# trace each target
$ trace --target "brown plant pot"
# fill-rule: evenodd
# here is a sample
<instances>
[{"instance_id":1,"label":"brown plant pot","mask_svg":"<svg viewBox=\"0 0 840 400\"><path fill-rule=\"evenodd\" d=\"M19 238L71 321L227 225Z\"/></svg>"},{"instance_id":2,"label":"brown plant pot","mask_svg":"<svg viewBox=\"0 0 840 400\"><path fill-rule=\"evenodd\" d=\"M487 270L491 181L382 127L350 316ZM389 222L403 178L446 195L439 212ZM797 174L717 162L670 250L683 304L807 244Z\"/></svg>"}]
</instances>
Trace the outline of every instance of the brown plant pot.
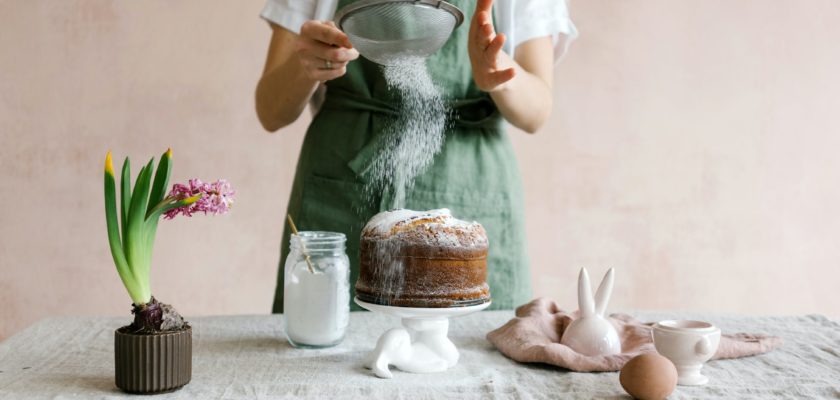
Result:
<instances>
[{"instance_id":1,"label":"brown plant pot","mask_svg":"<svg viewBox=\"0 0 840 400\"><path fill-rule=\"evenodd\" d=\"M191 378L192 350L192 341L191 328L187 328L181 331L152 334L135 334L126 332L124 327L115 331L115 368L116 386L124 391L132 393L153 393L173 391L187 384Z\"/></svg>"}]
</instances>

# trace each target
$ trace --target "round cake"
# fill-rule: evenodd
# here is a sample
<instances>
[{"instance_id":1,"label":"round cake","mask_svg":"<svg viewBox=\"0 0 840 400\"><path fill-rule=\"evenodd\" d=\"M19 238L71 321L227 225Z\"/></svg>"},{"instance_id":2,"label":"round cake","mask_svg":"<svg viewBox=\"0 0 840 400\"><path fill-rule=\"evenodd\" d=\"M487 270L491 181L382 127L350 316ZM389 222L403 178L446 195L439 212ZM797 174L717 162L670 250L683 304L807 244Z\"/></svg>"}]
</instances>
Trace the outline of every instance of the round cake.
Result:
<instances>
[{"instance_id":1,"label":"round cake","mask_svg":"<svg viewBox=\"0 0 840 400\"><path fill-rule=\"evenodd\" d=\"M391 306L437 308L476 305L490 301L489 287L486 282L487 268L488 239L484 229L479 223L462 221L453 217L448 209L421 212L406 210L389 211L375 215L362 230L360 246L360 274L355 286L357 298L365 302Z\"/></svg>"}]
</instances>

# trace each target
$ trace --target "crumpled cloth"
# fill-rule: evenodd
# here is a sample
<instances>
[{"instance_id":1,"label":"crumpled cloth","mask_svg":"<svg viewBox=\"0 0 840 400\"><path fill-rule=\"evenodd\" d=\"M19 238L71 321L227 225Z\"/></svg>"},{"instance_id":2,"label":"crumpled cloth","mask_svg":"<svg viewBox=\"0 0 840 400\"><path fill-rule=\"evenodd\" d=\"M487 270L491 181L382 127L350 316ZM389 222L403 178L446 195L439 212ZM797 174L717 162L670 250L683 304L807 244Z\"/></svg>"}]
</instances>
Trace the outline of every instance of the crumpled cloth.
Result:
<instances>
[{"instance_id":1,"label":"crumpled cloth","mask_svg":"<svg viewBox=\"0 0 840 400\"><path fill-rule=\"evenodd\" d=\"M618 332L622 345L622 353L617 355L587 356L576 352L567 346L560 344L560 339L567 326L577 317L576 313L568 313L560 309L553 300L546 298L539 298L516 309L516 316L501 327L487 334L487 339L502 353L508 357L519 362L536 362L549 364L580 372L594 372L617 371L628 361L638 355L655 351L651 335L652 323L644 323L624 314L613 314L608 318ZM726 359L750 356L768 352L782 345L782 338L759 334L736 333L734 334L722 334L718 350L712 359Z\"/></svg>"}]
</instances>

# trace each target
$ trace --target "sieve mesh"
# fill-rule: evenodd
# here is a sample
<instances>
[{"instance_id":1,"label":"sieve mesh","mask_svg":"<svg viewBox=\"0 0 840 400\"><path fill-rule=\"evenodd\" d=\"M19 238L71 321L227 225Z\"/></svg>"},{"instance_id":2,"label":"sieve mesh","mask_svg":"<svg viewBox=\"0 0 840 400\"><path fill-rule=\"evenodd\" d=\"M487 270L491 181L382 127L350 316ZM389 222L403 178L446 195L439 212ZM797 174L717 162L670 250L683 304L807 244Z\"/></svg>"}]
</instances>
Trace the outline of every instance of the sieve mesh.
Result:
<instances>
[{"instance_id":1,"label":"sieve mesh","mask_svg":"<svg viewBox=\"0 0 840 400\"><path fill-rule=\"evenodd\" d=\"M379 64L392 65L408 58L426 58L441 48L451 35L455 28L463 22L463 14L458 8L444 1L432 0L363 0L348 5L336 14L336 25L347 34L351 42L361 55Z\"/></svg>"}]
</instances>

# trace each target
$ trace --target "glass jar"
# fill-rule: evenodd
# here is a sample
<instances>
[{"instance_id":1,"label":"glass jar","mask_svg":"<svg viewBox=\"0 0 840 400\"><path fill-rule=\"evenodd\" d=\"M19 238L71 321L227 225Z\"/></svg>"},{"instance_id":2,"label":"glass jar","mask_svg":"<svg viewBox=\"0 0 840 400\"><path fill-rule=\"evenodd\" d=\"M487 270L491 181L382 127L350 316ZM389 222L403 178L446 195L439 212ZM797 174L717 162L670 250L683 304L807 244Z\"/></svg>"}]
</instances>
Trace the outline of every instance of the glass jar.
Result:
<instances>
[{"instance_id":1,"label":"glass jar","mask_svg":"<svg viewBox=\"0 0 840 400\"><path fill-rule=\"evenodd\" d=\"M289 253L284 265L284 316L286 337L291 345L302 348L320 348L334 346L343 340L349 320L349 259L345 251L346 237L343 233L311 231L291 236Z\"/></svg>"}]
</instances>

